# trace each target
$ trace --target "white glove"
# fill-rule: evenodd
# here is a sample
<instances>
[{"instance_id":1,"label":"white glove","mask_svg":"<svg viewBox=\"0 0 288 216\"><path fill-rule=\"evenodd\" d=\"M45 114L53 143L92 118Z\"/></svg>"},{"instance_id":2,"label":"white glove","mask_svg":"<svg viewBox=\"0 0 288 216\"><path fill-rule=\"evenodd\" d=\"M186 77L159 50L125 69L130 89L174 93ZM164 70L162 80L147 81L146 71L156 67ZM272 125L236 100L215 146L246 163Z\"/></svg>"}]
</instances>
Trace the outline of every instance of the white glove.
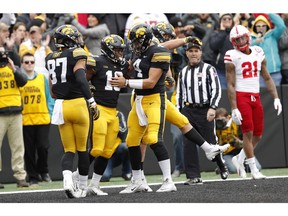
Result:
<instances>
[{"instance_id":1,"label":"white glove","mask_svg":"<svg viewBox=\"0 0 288 216\"><path fill-rule=\"evenodd\" d=\"M275 110L278 110L277 115L281 115L280 114L282 111L282 106L279 98L275 98L277 99L274 99L274 106Z\"/></svg>"},{"instance_id":2,"label":"white glove","mask_svg":"<svg viewBox=\"0 0 288 216\"><path fill-rule=\"evenodd\" d=\"M242 116L239 110L236 108L237 109L233 109L232 112L232 119L235 123L237 125L241 125L242 124L241 120L242 122Z\"/></svg>"}]
</instances>

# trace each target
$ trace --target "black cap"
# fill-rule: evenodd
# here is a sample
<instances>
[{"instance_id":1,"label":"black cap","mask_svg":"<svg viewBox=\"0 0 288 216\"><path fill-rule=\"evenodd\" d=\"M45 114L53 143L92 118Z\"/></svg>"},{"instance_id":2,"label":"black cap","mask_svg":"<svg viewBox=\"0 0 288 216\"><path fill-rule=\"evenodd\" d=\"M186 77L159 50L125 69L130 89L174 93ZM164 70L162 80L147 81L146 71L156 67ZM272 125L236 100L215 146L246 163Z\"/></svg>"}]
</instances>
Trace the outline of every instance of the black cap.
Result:
<instances>
[{"instance_id":1,"label":"black cap","mask_svg":"<svg viewBox=\"0 0 288 216\"><path fill-rule=\"evenodd\" d=\"M190 39L188 44L186 44L185 49L186 47L186 51L193 47L195 47L201 50L202 50L202 42L199 38L194 36L195 37L188 38Z\"/></svg>"},{"instance_id":2,"label":"black cap","mask_svg":"<svg viewBox=\"0 0 288 216\"><path fill-rule=\"evenodd\" d=\"M190 43L186 44L186 51L193 47L195 47L201 50L202 50L202 46L198 44L194 43Z\"/></svg>"},{"instance_id":3,"label":"black cap","mask_svg":"<svg viewBox=\"0 0 288 216\"><path fill-rule=\"evenodd\" d=\"M174 28L179 27L183 27L184 26L183 23L182 19L180 17L174 16L170 19L170 23Z\"/></svg>"}]
</instances>

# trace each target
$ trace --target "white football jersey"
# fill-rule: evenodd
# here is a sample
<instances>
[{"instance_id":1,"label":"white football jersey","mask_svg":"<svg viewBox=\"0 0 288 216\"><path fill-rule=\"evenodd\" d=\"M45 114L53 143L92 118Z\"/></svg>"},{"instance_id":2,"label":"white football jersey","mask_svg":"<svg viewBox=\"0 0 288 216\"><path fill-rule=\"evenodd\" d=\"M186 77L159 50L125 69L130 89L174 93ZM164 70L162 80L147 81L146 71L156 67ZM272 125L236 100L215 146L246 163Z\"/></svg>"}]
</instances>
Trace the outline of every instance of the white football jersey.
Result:
<instances>
[{"instance_id":1,"label":"white football jersey","mask_svg":"<svg viewBox=\"0 0 288 216\"><path fill-rule=\"evenodd\" d=\"M260 74L262 61L265 59L265 55L263 50L261 47L257 46L251 46L250 48L251 52L249 55L242 53L242 52L235 49L227 51L224 58L224 63L230 63L234 64L235 68L235 77L236 75L235 87L236 91L243 92L259 93L260 89Z\"/></svg>"}]
</instances>

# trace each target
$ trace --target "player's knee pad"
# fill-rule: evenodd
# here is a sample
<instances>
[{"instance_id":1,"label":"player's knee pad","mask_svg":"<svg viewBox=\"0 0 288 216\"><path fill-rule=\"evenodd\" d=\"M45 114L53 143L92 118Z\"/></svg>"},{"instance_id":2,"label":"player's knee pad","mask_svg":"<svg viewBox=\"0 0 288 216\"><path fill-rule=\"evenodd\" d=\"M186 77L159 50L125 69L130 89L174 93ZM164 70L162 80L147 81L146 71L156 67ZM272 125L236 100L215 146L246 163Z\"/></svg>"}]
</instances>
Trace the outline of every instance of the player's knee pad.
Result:
<instances>
[{"instance_id":1,"label":"player's knee pad","mask_svg":"<svg viewBox=\"0 0 288 216\"><path fill-rule=\"evenodd\" d=\"M110 150L104 150L101 155L103 157L109 159L111 158L114 152Z\"/></svg>"},{"instance_id":2,"label":"player's knee pad","mask_svg":"<svg viewBox=\"0 0 288 216\"><path fill-rule=\"evenodd\" d=\"M167 150L163 143L164 142L158 142L158 143L151 145L150 146L150 147L153 151L155 155L156 156L158 161L160 161L164 160L169 159L169 155Z\"/></svg>"},{"instance_id":3,"label":"player's knee pad","mask_svg":"<svg viewBox=\"0 0 288 216\"><path fill-rule=\"evenodd\" d=\"M103 151L102 149L98 149L94 148L92 149L91 149L90 153L93 157L97 157L102 155Z\"/></svg>"},{"instance_id":4,"label":"player's knee pad","mask_svg":"<svg viewBox=\"0 0 288 216\"><path fill-rule=\"evenodd\" d=\"M158 134L156 133L149 133L149 134L144 136L142 140L142 141L144 144L148 144L152 145L157 143L158 141Z\"/></svg>"}]
</instances>

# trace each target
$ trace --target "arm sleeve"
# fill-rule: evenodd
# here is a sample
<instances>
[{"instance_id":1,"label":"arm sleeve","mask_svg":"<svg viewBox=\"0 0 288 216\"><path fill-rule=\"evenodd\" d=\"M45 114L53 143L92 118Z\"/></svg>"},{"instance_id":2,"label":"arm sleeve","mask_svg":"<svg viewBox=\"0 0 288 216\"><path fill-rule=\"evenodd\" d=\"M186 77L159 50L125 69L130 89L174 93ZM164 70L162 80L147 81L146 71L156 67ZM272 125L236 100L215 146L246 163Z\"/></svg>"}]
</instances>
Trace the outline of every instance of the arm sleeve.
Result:
<instances>
[{"instance_id":1,"label":"arm sleeve","mask_svg":"<svg viewBox=\"0 0 288 216\"><path fill-rule=\"evenodd\" d=\"M15 65L16 70L14 74L15 79L18 87L23 87L27 82L27 78L26 74L22 73L19 67Z\"/></svg>"},{"instance_id":2,"label":"arm sleeve","mask_svg":"<svg viewBox=\"0 0 288 216\"><path fill-rule=\"evenodd\" d=\"M76 80L79 84L82 92L84 95L84 96L87 100L91 98L92 96L92 94L91 94L88 82L86 78L85 70L82 68L77 70L76 70L75 74Z\"/></svg>"}]
</instances>

